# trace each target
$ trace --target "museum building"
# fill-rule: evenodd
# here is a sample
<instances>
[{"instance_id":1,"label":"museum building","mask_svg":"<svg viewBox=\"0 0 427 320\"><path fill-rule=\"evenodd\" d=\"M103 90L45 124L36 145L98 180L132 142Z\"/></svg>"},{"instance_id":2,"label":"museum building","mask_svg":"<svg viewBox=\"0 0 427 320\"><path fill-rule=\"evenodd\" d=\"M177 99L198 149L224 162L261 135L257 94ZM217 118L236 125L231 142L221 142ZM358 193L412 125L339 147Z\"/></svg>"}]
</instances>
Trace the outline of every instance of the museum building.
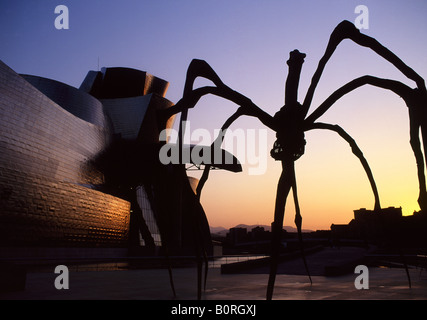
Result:
<instances>
[{"instance_id":1,"label":"museum building","mask_svg":"<svg viewBox=\"0 0 427 320\"><path fill-rule=\"evenodd\" d=\"M169 83L145 72L128 68L104 68L100 71L90 71L78 89L57 81L35 76L18 74L0 60L0 257L18 251L18 248L76 248L122 248L126 253L130 248L147 247L151 248L160 247L166 238L171 245L172 253L183 253L195 243L189 229L192 224L183 213L190 202L176 190L181 178L175 167L160 164L158 153L162 143L158 137L163 129L173 127L174 116L163 122L158 119L158 111L172 107L173 103L165 98ZM203 210L199 210L201 230L209 240L209 226ZM198 182L192 177L189 184L194 189Z\"/></svg>"}]
</instances>

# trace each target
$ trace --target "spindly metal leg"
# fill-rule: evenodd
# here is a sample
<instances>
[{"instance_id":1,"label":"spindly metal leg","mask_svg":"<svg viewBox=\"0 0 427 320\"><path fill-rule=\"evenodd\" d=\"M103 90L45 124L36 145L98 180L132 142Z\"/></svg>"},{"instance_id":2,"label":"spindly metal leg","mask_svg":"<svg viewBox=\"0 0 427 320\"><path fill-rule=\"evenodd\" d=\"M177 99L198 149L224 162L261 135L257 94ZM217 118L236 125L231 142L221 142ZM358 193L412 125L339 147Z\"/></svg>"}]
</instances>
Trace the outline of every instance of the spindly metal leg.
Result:
<instances>
[{"instance_id":1,"label":"spindly metal leg","mask_svg":"<svg viewBox=\"0 0 427 320\"><path fill-rule=\"evenodd\" d=\"M168 269L169 279L170 284L173 294L174 297L176 297L176 292L173 279L172 268L169 256L169 253L167 247L165 247L166 251L165 255L166 257Z\"/></svg>"},{"instance_id":2,"label":"spindly metal leg","mask_svg":"<svg viewBox=\"0 0 427 320\"><path fill-rule=\"evenodd\" d=\"M374 210L380 210L381 208L379 195L375 180L373 176L372 172L368 163L362 152L353 138L343 129L337 125L333 125L325 123L320 123L316 122L309 128L324 129L334 131L336 132L344 139L350 144L353 154L358 157L366 173L372 189L374 196L375 202L374 206Z\"/></svg>"},{"instance_id":3,"label":"spindly metal leg","mask_svg":"<svg viewBox=\"0 0 427 320\"><path fill-rule=\"evenodd\" d=\"M200 300L201 300L202 285L202 268L203 262L200 255L200 252L197 252L197 299Z\"/></svg>"},{"instance_id":4,"label":"spindly metal leg","mask_svg":"<svg viewBox=\"0 0 427 320\"><path fill-rule=\"evenodd\" d=\"M292 188L296 213L295 218L295 223L297 227L298 237L299 240L301 253L304 265L311 284L312 284L312 279L309 270L305 255L304 246L302 236L302 216L301 216L299 204L297 192L296 181L295 169L292 165L293 175Z\"/></svg>"},{"instance_id":5,"label":"spindly metal leg","mask_svg":"<svg viewBox=\"0 0 427 320\"><path fill-rule=\"evenodd\" d=\"M275 211L274 221L272 225L271 257L270 270L268 285L267 290L267 301L272 299L279 258L280 252L280 247L282 232L284 214L286 203L287 198L292 185L292 177L290 176L291 172L290 168L282 162L283 170L278 183L276 198Z\"/></svg>"}]
</instances>

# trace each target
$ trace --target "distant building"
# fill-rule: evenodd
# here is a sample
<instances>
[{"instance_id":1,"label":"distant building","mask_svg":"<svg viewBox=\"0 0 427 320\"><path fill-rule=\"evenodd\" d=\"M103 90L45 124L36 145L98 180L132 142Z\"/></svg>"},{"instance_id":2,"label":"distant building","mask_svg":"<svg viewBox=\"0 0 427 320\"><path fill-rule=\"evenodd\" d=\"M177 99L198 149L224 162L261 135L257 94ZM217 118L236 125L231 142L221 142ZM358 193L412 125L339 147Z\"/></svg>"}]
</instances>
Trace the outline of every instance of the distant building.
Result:
<instances>
[{"instance_id":1,"label":"distant building","mask_svg":"<svg viewBox=\"0 0 427 320\"><path fill-rule=\"evenodd\" d=\"M235 245L239 243L247 242L247 230L246 228L242 228L236 227L238 228L231 228L230 227L229 232L227 235L227 240L233 245Z\"/></svg>"},{"instance_id":2,"label":"distant building","mask_svg":"<svg viewBox=\"0 0 427 320\"><path fill-rule=\"evenodd\" d=\"M427 216L423 213L418 213L411 216L403 216L402 212L402 208L389 207L378 211L374 210L369 210L362 208L354 211L354 218L347 224L331 224L331 232L333 240L342 239L353 239L362 240L378 244L405 243L413 245L427 246L427 239L426 235L427 225Z\"/></svg>"},{"instance_id":3,"label":"distant building","mask_svg":"<svg viewBox=\"0 0 427 320\"><path fill-rule=\"evenodd\" d=\"M363 222L372 221L380 219L382 219L386 221L390 221L402 218L402 209L400 206L399 208L393 207L387 207L389 208L384 208L379 211L371 210L367 210L366 208L362 208L357 210L354 210L354 217L357 223L358 222Z\"/></svg>"}]
</instances>

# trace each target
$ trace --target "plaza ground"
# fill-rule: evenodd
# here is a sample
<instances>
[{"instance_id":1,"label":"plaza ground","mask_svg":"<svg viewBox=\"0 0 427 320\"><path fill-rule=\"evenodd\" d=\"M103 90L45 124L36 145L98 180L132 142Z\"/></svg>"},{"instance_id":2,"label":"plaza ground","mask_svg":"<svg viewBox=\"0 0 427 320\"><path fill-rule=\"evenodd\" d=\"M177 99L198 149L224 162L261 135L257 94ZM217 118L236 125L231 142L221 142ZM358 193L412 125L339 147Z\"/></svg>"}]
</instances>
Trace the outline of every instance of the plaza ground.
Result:
<instances>
[{"instance_id":1,"label":"plaza ground","mask_svg":"<svg viewBox=\"0 0 427 320\"><path fill-rule=\"evenodd\" d=\"M75 271L70 268L69 277L69 289L57 290L54 285L55 280L58 275L53 272L27 272L26 287L24 291L13 292L0 294L0 300L128 300L194 300L197 296L197 284L196 267L174 269L173 274L177 296L173 296L169 281L167 269ZM274 296L274 300L337 300L358 299L397 300L427 300L427 270L413 267L409 269L413 288L409 288L405 270L401 268L376 268L369 268L369 290L359 290L355 288L354 282L358 274L349 274L331 277L314 275L312 286L306 275L282 274L277 275ZM243 274L221 274L220 268L211 268L209 271L206 289L202 296L202 300L261 300L265 299L268 274L263 273Z\"/></svg>"}]
</instances>

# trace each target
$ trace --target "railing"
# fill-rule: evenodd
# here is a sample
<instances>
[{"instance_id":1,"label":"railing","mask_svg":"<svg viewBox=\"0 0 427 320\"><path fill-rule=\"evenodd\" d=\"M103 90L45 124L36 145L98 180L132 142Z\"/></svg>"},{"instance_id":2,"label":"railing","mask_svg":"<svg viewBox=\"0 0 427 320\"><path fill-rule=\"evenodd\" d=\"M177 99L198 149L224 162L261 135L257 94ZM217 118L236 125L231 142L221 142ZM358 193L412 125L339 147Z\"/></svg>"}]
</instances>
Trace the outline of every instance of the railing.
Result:
<instances>
[{"instance_id":1,"label":"railing","mask_svg":"<svg viewBox=\"0 0 427 320\"><path fill-rule=\"evenodd\" d=\"M0 262L7 262L27 267L29 272L50 272L53 266L62 265L66 265L70 271L76 272L91 271L108 271L119 270L161 268L167 267L169 262L172 267L192 267L196 266L196 260L195 256L172 256L167 259L163 256L143 256L139 257L126 257L104 258L67 258L63 259L53 258L42 258L0 259ZM227 264L257 259L268 257L267 255L256 254L254 255L234 255L210 256L208 260L208 268L220 268L222 264Z\"/></svg>"},{"instance_id":2,"label":"railing","mask_svg":"<svg viewBox=\"0 0 427 320\"><path fill-rule=\"evenodd\" d=\"M245 261L259 259L269 257L266 255L232 255L228 256L225 256L213 257L213 260L210 260L208 264L210 268L220 268L222 264L227 264Z\"/></svg>"}]
</instances>

